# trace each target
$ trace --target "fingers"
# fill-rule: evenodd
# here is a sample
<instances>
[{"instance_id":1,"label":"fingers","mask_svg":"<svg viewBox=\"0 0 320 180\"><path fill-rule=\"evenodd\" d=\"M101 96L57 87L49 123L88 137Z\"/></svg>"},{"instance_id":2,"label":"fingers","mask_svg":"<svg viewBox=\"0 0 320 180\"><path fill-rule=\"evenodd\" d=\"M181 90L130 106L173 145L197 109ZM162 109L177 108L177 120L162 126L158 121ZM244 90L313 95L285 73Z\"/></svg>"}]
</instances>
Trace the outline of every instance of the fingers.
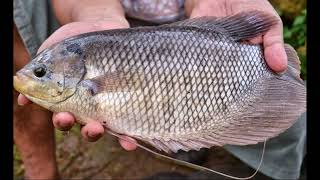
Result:
<instances>
[{"instance_id":1,"label":"fingers","mask_svg":"<svg viewBox=\"0 0 320 180\"><path fill-rule=\"evenodd\" d=\"M70 130L75 123L75 119L74 118L70 113L66 112L63 112L59 113L54 113L52 118L54 126L58 129L64 131ZM32 103L27 97L20 93L17 100L19 105L23 106L24 105L30 104Z\"/></svg>"},{"instance_id":2,"label":"fingers","mask_svg":"<svg viewBox=\"0 0 320 180\"><path fill-rule=\"evenodd\" d=\"M81 132L81 133L85 140L92 142L97 141L104 133L104 129L102 125L98 122L96 121L92 121L82 127ZM55 129L56 128L62 131L66 131L70 130L75 123L76 122L74 117L71 113L65 112L61 112L59 113L54 113L52 118ZM120 144L125 150L130 151L134 150L136 149L136 145L121 139L118 140ZM20 94L18 97L18 104L21 105L31 104L32 102L25 97L24 95ZM135 142L136 142L134 139L127 136L123 136L123 137Z\"/></svg>"},{"instance_id":3,"label":"fingers","mask_svg":"<svg viewBox=\"0 0 320 180\"><path fill-rule=\"evenodd\" d=\"M81 128L81 134L84 138L86 140L90 142L94 142L101 138L105 131L103 126L97 121L91 121ZM53 118L53 123L56 128L60 130L65 131L70 130L75 123L75 120L71 113L66 112L62 112L60 113L54 113ZM121 139L118 140L120 144L125 150L130 151L134 150L136 149L136 145L134 144ZM136 142L134 139L127 136L121 136L124 138Z\"/></svg>"},{"instance_id":4,"label":"fingers","mask_svg":"<svg viewBox=\"0 0 320 180\"><path fill-rule=\"evenodd\" d=\"M250 43L255 44L259 44L263 42L263 40L262 36L258 36L258 37L253 38L249 40Z\"/></svg>"},{"instance_id":5,"label":"fingers","mask_svg":"<svg viewBox=\"0 0 320 180\"><path fill-rule=\"evenodd\" d=\"M258 10L262 11L267 12L274 15L274 17L279 19L279 24L275 25L263 36L257 37L248 41L251 43L256 44L263 43L264 49L264 53L268 66L274 71L279 73L285 71L287 67L287 56L285 52L283 41L283 28L281 20L277 13L269 2L265 0L257 2L253 1L246 0L228 1L210 1L202 0L204 1L187 0L185 5L186 7L186 14L192 18L202 16L226 16L238 13L242 11L249 10Z\"/></svg>"},{"instance_id":6,"label":"fingers","mask_svg":"<svg viewBox=\"0 0 320 180\"><path fill-rule=\"evenodd\" d=\"M264 53L267 63L271 69L279 73L280 73L286 70L287 66L287 56L286 54L282 43L275 43L271 46L269 46L265 48Z\"/></svg>"},{"instance_id":7,"label":"fingers","mask_svg":"<svg viewBox=\"0 0 320 180\"><path fill-rule=\"evenodd\" d=\"M86 124L86 125L81 128L81 133L85 140L89 141L90 142L94 142L98 140L105 132L104 128L100 123L96 121L93 121ZM119 140L118 138L120 144L125 150L130 151L134 150L138 147L134 144L129 142L119 138ZM121 137L130 141L136 142L136 140L130 137L121 135Z\"/></svg>"},{"instance_id":8,"label":"fingers","mask_svg":"<svg viewBox=\"0 0 320 180\"><path fill-rule=\"evenodd\" d=\"M52 118L54 126L58 129L62 131L66 131L70 130L75 123L75 119L71 113L65 112L62 112L58 113L54 113Z\"/></svg>"},{"instance_id":9,"label":"fingers","mask_svg":"<svg viewBox=\"0 0 320 180\"><path fill-rule=\"evenodd\" d=\"M90 141L88 142L93 142L98 140L104 133L104 128L99 122L95 121L90 121L92 122L88 122L85 126L82 127L81 132L81 133L85 140Z\"/></svg>"},{"instance_id":10,"label":"fingers","mask_svg":"<svg viewBox=\"0 0 320 180\"><path fill-rule=\"evenodd\" d=\"M25 105L33 103L22 94L19 94L18 99L17 98L18 105L24 106Z\"/></svg>"},{"instance_id":11,"label":"fingers","mask_svg":"<svg viewBox=\"0 0 320 180\"><path fill-rule=\"evenodd\" d=\"M255 44L263 43L264 49L264 55L267 63L270 68L276 72L280 73L286 70L287 64L287 56L285 52L283 43L281 39L283 37L264 37L260 36L249 40L250 43Z\"/></svg>"},{"instance_id":12,"label":"fingers","mask_svg":"<svg viewBox=\"0 0 320 180\"><path fill-rule=\"evenodd\" d=\"M81 128L81 133L85 140L92 142L97 141L105 132L104 127L97 121L91 121ZM118 138L120 144L125 150L130 151L134 150L138 147L134 144L129 142L119 138L119 140ZM130 137L122 135L121 137L130 141L136 142L136 140Z\"/></svg>"},{"instance_id":13,"label":"fingers","mask_svg":"<svg viewBox=\"0 0 320 180\"><path fill-rule=\"evenodd\" d=\"M119 140L118 138L120 144L125 150L130 151L134 150L138 147L134 144L129 142L119 138ZM132 141L136 143L136 140L128 136L121 136L122 138L127 139L130 141Z\"/></svg>"},{"instance_id":14,"label":"fingers","mask_svg":"<svg viewBox=\"0 0 320 180\"><path fill-rule=\"evenodd\" d=\"M264 35L263 37L264 55L266 59L267 63L272 70L279 73L285 71L287 67L287 56L284 47L282 31L282 25L280 24L275 26Z\"/></svg>"},{"instance_id":15,"label":"fingers","mask_svg":"<svg viewBox=\"0 0 320 180\"><path fill-rule=\"evenodd\" d=\"M273 70L278 73L280 73L286 70L287 66L287 56L284 47L281 25L276 25L271 29L263 36L259 36L249 40L250 43L254 44L258 44L263 43L264 49L264 55L267 63L269 67Z\"/></svg>"}]
</instances>

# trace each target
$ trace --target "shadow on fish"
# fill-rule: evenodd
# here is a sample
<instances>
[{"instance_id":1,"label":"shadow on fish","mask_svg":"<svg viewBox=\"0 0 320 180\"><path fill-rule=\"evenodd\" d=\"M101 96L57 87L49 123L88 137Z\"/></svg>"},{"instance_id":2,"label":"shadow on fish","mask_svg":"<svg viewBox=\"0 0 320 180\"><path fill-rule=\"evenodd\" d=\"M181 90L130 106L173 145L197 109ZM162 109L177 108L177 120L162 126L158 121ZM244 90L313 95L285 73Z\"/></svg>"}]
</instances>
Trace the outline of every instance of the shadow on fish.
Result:
<instances>
[{"instance_id":1,"label":"shadow on fish","mask_svg":"<svg viewBox=\"0 0 320 180\"><path fill-rule=\"evenodd\" d=\"M288 70L282 74L277 74L268 68L264 58L262 46L242 43L242 41L265 33L278 21L267 14L257 11L251 11L223 18L205 17L190 19L160 26L110 30L81 34L62 41L41 52L14 76L14 88L36 104L55 112L71 112L80 124L85 124L90 120L96 120L115 133L128 135L147 143L159 150L170 152L197 150L214 146L255 144L278 135L293 125L298 118L306 109L306 89L300 77L300 64L297 54L291 46L286 44L285 48L288 58Z\"/></svg>"}]
</instances>

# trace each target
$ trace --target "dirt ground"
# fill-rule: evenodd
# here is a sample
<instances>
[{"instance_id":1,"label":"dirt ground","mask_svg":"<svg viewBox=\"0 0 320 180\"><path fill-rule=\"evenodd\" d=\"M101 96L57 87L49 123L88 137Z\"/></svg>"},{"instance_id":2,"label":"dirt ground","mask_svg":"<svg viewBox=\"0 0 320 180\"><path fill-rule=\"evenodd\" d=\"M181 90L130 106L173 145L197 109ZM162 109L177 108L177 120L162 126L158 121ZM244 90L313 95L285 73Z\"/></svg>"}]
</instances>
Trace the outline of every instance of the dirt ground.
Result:
<instances>
[{"instance_id":1,"label":"dirt ground","mask_svg":"<svg viewBox=\"0 0 320 180\"><path fill-rule=\"evenodd\" d=\"M180 166L169 161L161 160L145 150L139 149L129 152L122 149L119 144L116 138L108 134L95 143L85 142L79 133L78 128L73 128L66 136L61 132L56 130L57 151L56 152L59 169L61 176L65 179L142 179L156 174L162 172L177 172L187 176L192 179L204 178L208 177L218 179L224 179L220 175L197 173L197 171L192 169ZM244 177L249 176L255 171L244 164L239 160L230 154L222 148L213 148L208 152L207 159L203 165L212 169L216 170L237 176ZM23 175L24 171L22 162L17 151L15 151L14 174L14 179L20 179ZM270 179L260 174L259 174L253 179Z\"/></svg>"}]
</instances>

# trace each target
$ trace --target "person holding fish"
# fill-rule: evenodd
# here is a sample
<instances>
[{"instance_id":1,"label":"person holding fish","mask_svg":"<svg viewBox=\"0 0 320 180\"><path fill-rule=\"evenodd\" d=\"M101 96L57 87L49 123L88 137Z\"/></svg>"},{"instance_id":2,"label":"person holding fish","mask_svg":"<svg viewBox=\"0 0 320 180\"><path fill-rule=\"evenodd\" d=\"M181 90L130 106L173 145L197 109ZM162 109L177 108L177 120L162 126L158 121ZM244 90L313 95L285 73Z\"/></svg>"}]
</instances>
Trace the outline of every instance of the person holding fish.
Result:
<instances>
[{"instance_id":1,"label":"person holding fish","mask_svg":"<svg viewBox=\"0 0 320 180\"><path fill-rule=\"evenodd\" d=\"M282 22L275 10L267 0L254 1L248 0L214 0L156 1L104 0L78 1L74 0L64 1L54 0L50 1L38 1L32 0L26 1L14 0L14 66L15 70L19 70L28 63L28 59L37 55L44 58L50 54L43 55L47 48L66 39L80 34L98 31L116 29L125 29L130 27L125 15L141 20L158 24L173 22L187 18L194 19L205 16L214 16L219 18L232 16L243 12L260 11L269 15L273 20L267 18L263 21L257 19L261 33L253 32L257 36L247 35L249 31L239 32L228 30L229 34L234 39L244 41L249 44L262 44L264 57L269 68L277 74L284 74L287 69L288 63L287 50L283 41ZM26 172L25 176L29 178L55 179L59 177L54 152L55 145L50 112L32 103L29 99L40 94L35 90L29 98L22 94L14 96L14 141L21 153L25 166ZM298 178L302 161L305 154L304 146L305 140L305 113L301 117L296 115L297 122L281 135L270 140L266 152L268 158L261 168L261 172L273 178ZM97 141L105 132L104 121L101 122L95 119L78 119L71 112L59 112L52 115L53 126L60 130L67 131L78 121L86 121L81 128L81 134L87 141ZM258 165L261 144L241 147L230 145L225 148L255 169ZM136 145L125 140L136 142L132 137L121 135L119 141L122 147L128 151L137 149ZM61 51L62 56L69 53L82 55L83 50L79 44L70 44L65 51ZM42 77L46 73L44 67L37 67L34 72L37 77ZM176 148L169 145L167 147L160 143L153 143L158 149L171 150ZM76 59L69 69L82 70ZM99 86L94 86L89 93L96 95L99 91ZM266 27L268 23L272 24L271 28L262 34ZM281 159L289 158L293 163L288 164ZM122 82L115 79L113 83L121 86ZM258 14L254 17L246 17L249 22L251 18L261 18ZM22 91L22 86L15 85L16 87ZM181 149L192 149L192 147L182 147ZM228 21L238 22L236 18ZM91 81L84 85L91 86ZM17 102L24 107L17 106ZM193 22L195 26L198 22ZM66 84L67 82L59 82ZM100 106L96 108L104 108Z\"/></svg>"}]
</instances>

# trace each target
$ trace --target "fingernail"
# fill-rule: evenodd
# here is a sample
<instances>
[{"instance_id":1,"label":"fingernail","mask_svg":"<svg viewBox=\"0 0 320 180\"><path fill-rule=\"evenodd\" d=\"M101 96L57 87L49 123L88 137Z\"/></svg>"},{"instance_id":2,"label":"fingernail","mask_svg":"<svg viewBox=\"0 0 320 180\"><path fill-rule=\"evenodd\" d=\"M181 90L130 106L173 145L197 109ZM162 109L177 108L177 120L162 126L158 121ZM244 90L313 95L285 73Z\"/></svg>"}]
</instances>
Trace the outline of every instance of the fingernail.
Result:
<instances>
[{"instance_id":1,"label":"fingernail","mask_svg":"<svg viewBox=\"0 0 320 180\"><path fill-rule=\"evenodd\" d=\"M101 133L94 133L90 132L92 133L88 132L88 136L91 138L95 138L101 135Z\"/></svg>"}]
</instances>

